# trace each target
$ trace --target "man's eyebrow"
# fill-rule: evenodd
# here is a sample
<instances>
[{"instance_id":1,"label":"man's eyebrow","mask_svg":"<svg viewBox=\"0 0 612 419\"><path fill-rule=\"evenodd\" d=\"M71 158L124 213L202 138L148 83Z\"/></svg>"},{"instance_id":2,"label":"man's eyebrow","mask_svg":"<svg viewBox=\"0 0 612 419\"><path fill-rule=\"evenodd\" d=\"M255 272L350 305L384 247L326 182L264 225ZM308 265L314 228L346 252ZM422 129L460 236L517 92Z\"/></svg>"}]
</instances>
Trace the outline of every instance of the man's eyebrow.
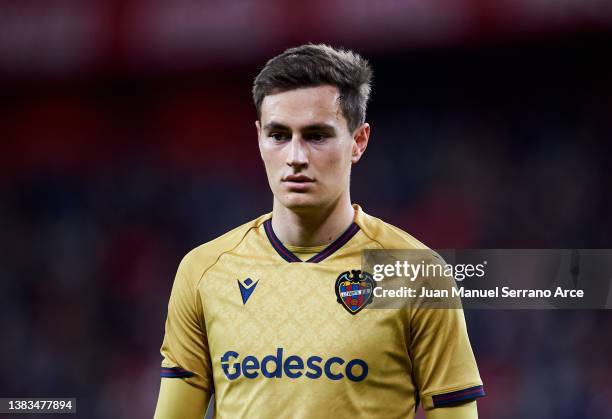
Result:
<instances>
[{"instance_id":1,"label":"man's eyebrow","mask_svg":"<svg viewBox=\"0 0 612 419\"><path fill-rule=\"evenodd\" d=\"M271 122L267 124L262 128L265 130L277 129L280 130L290 130L290 128L282 124L275 122Z\"/></svg>"},{"instance_id":2,"label":"man's eyebrow","mask_svg":"<svg viewBox=\"0 0 612 419\"><path fill-rule=\"evenodd\" d=\"M319 123L315 124L311 124L301 128L301 131L335 131L335 127L331 125L324 123Z\"/></svg>"},{"instance_id":3,"label":"man's eyebrow","mask_svg":"<svg viewBox=\"0 0 612 419\"><path fill-rule=\"evenodd\" d=\"M326 123L314 123L316 124L311 124L300 128L300 131L304 132L317 131L335 131L335 127ZM283 124L276 122L271 122L264 125L263 129L267 131L272 129L283 130L289 130L290 132L291 128Z\"/></svg>"}]
</instances>

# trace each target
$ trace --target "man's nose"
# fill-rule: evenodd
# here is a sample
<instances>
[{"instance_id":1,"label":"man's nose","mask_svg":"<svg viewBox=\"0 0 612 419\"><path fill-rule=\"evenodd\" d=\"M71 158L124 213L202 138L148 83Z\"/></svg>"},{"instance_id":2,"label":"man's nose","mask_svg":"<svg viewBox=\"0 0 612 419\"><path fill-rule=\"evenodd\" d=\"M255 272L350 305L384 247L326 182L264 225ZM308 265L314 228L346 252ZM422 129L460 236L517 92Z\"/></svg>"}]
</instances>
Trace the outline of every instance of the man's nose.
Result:
<instances>
[{"instance_id":1,"label":"man's nose","mask_svg":"<svg viewBox=\"0 0 612 419\"><path fill-rule=\"evenodd\" d=\"M302 138L298 136L294 136L291 140L288 146L286 163L290 166L306 166L308 163L308 155L305 142Z\"/></svg>"}]
</instances>

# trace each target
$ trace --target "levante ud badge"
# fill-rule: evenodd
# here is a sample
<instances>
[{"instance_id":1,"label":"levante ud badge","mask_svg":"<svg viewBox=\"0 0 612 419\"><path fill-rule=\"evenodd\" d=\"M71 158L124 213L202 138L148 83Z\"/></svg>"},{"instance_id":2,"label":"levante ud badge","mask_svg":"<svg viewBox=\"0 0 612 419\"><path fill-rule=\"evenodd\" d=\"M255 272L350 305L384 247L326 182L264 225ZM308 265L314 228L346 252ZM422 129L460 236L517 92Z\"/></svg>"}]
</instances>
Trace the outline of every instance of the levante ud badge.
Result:
<instances>
[{"instance_id":1,"label":"levante ud badge","mask_svg":"<svg viewBox=\"0 0 612 419\"><path fill-rule=\"evenodd\" d=\"M372 277L369 273L358 270L352 270L341 273L338 277L335 284L335 291L337 298L337 302L343 306L348 312L354 315L361 311L367 305L372 301L373 297L374 281Z\"/></svg>"}]
</instances>

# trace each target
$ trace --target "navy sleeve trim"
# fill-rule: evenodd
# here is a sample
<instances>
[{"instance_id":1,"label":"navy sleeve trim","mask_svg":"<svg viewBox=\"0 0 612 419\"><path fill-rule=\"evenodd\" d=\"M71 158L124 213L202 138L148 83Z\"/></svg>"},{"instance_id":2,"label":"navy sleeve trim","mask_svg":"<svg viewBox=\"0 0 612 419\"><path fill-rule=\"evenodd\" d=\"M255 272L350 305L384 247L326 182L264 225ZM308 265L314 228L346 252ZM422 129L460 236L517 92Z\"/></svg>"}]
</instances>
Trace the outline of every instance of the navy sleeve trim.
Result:
<instances>
[{"instance_id":1,"label":"navy sleeve trim","mask_svg":"<svg viewBox=\"0 0 612 419\"><path fill-rule=\"evenodd\" d=\"M432 396L433 403L434 407L444 406L450 404L473 399L485 396L485 393L482 385L480 385L456 391Z\"/></svg>"},{"instance_id":2,"label":"navy sleeve trim","mask_svg":"<svg viewBox=\"0 0 612 419\"><path fill-rule=\"evenodd\" d=\"M191 377L195 375L193 372L191 372L179 367L168 368L166 367L162 367L161 370L161 377L166 378L187 378Z\"/></svg>"}]
</instances>

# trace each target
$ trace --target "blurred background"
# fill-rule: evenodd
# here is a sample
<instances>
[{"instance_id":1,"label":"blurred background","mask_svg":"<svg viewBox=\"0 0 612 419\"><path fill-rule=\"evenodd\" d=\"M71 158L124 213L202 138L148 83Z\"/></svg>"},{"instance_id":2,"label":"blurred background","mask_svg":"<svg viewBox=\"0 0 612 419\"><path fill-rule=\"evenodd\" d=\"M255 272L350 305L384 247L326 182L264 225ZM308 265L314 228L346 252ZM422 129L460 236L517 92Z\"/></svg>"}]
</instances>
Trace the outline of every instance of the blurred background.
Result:
<instances>
[{"instance_id":1,"label":"blurred background","mask_svg":"<svg viewBox=\"0 0 612 419\"><path fill-rule=\"evenodd\" d=\"M0 1L0 338L0 396L78 397L78 418L150 418L158 394L160 354L167 301L178 262L188 250L270 210L272 200L257 148L250 88L252 80L268 58L290 46L310 41L354 48L372 61L376 80L368 116L373 132L367 154L355 169L352 182L353 200L370 212L406 230L433 248L612 248L612 59L612 3L604 0L315 0L310 2L237 0L92 0ZM608 311L467 311L468 328L488 396L478 401L481 418L612 418L612 314Z\"/></svg>"}]
</instances>

